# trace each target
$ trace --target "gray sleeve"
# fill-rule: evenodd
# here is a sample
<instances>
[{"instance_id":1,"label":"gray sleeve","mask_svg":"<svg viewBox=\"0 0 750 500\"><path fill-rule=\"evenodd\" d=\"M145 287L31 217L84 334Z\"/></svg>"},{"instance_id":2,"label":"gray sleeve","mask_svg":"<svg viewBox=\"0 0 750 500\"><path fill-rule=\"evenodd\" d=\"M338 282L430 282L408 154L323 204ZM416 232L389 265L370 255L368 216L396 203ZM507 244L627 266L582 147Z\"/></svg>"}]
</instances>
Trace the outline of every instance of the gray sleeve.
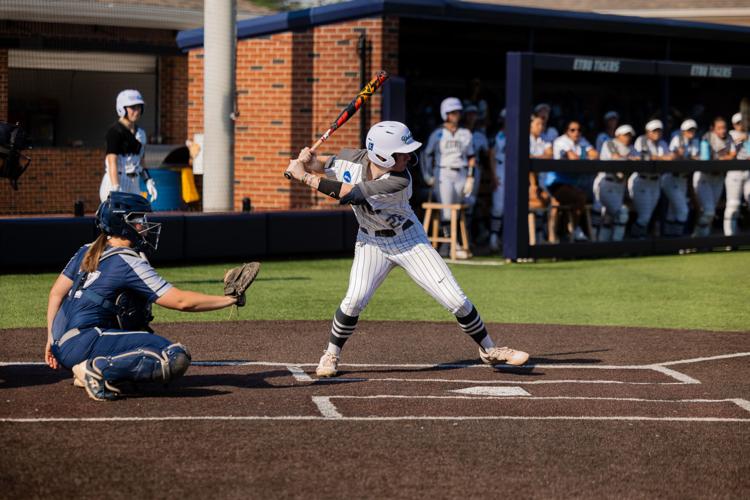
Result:
<instances>
[{"instance_id":1,"label":"gray sleeve","mask_svg":"<svg viewBox=\"0 0 750 500\"><path fill-rule=\"evenodd\" d=\"M408 187L409 183L409 178L407 172L391 172L388 174L375 180L361 182L357 185L365 197L369 197L380 194L389 194L398 192Z\"/></svg>"}]
</instances>

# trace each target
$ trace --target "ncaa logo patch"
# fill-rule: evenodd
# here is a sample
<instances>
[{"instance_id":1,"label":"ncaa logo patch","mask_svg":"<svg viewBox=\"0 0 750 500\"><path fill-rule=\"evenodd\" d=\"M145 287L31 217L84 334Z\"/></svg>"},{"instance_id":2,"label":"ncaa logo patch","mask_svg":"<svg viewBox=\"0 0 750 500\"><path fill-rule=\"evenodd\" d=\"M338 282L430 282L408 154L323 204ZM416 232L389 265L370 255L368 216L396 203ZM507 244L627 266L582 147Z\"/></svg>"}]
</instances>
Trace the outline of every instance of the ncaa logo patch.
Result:
<instances>
[{"instance_id":1,"label":"ncaa logo patch","mask_svg":"<svg viewBox=\"0 0 750 500\"><path fill-rule=\"evenodd\" d=\"M345 172L343 175L343 180L346 182L351 182L351 178L352 178L351 174L349 171L345 171Z\"/></svg>"}]
</instances>

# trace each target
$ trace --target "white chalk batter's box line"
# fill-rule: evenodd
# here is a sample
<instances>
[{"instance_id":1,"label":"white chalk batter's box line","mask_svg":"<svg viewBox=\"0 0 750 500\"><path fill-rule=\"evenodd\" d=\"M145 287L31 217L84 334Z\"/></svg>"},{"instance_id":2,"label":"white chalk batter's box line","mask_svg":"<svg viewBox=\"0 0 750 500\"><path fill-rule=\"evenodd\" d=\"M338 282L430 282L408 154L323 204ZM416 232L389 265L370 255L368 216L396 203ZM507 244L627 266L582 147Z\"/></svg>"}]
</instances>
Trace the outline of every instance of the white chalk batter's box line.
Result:
<instances>
[{"instance_id":1,"label":"white chalk batter's box line","mask_svg":"<svg viewBox=\"0 0 750 500\"><path fill-rule=\"evenodd\" d=\"M449 363L435 364L386 364L364 363L340 363L341 368L379 368L415 370L435 369L433 370L470 368L509 371L538 368L550 370L557 369L604 370L616 371L621 370L648 370L657 372L676 380L676 382L630 382L618 380L553 379L528 381L452 379L432 378L398 378L394 377L376 378L348 378L314 379L305 371L303 367L313 368L318 365L314 363L296 363L240 360L218 361L193 361L193 366L216 367L235 367L248 366L281 367L287 369L297 381L313 383L381 382L435 383L535 385L548 384L610 384L633 385L674 385L701 384L699 380L668 367L670 366L720 360L750 356L750 351L705 357L684 359L641 365L618 365L560 364L527 364L520 367L497 366L493 367L483 364L473 363L453 364ZM0 366L30 366L45 365L45 362L0 362Z\"/></svg>"},{"instance_id":2,"label":"white chalk batter's box line","mask_svg":"<svg viewBox=\"0 0 750 500\"><path fill-rule=\"evenodd\" d=\"M554 396L464 396L458 395L442 396L420 395L367 395L363 396L349 395L332 395L330 396L311 396L312 401L317 407L322 417L330 419L341 420L356 418L387 418L385 417L354 417L344 416L334 404L332 399L367 400L385 399L410 400L483 400L534 400L541 401L562 400L585 401L607 401L682 404L731 403L750 413L750 401L738 398L722 399L680 399L676 400L617 397ZM451 417L460 420L485 419L498 419L561 420L623 420L634 421L641 420L674 421L750 422L750 418L702 417L653 417L631 416L547 416L532 416L528 417L501 415L480 417L464 416ZM417 419L421 416L403 416ZM423 418L428 419L437 418L424 416Z\"/></svg>"}]
</instances>

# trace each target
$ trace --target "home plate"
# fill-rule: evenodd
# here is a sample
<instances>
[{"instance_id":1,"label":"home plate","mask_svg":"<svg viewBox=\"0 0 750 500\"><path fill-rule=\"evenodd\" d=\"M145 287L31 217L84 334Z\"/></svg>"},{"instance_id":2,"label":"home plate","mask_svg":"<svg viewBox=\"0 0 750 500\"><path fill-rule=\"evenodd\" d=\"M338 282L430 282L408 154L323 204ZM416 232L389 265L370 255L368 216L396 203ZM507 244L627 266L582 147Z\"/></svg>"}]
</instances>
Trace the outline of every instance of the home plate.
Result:
<instances>
[{"instance_id":1,"label":"home plate","mask_svg":"<svg viewBox=\"0 0 750 500\"><path fill-rule=\"evenodd\" d=\"M530 396L530 394L521 387L512 387L478 386L449 391L454 393L487 396Z\"/></svg>"}]
</instances>

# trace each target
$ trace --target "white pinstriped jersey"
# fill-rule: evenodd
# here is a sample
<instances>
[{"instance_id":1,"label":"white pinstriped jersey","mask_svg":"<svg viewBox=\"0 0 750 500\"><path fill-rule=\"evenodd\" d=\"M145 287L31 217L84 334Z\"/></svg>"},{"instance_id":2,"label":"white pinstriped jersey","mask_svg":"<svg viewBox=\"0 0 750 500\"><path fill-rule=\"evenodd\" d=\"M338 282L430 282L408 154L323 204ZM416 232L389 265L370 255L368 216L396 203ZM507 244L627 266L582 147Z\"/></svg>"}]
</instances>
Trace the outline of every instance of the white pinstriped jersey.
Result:
<instances>
[{"instance_id":1,"label":"white pinstriped jersey","mask_svg":"<svg viewBox=\"0 0 750 500\"><path fill-rule=\"evenodd\" d=\"M353 184L364 200L361 204L352 204L352 208L360 227L368 231L389 230L399 229L407 220L420 224L409 203L412 192L411 177L407 170L401 173L395 172L388 172L374 180L369 179L369 163L365 149L343 149L337 156L333 156L327 160L325 173L327 177L347 184Z\"/></svg>"},{"instance_id":2,"label":"white pinstriped jersey","mask_svg":"<svg viewBox=\"0 0 750 500\"><path fill-rule=\"evenodd\" d=\"M437 168L462 168L468 166L468 158L475 155L472 138L472 134L467 128L458 128L454 133L444 127L440 127L433 132L430 136L425 151L425 155L432 169Z\"/></svg>"}]
</instances>

